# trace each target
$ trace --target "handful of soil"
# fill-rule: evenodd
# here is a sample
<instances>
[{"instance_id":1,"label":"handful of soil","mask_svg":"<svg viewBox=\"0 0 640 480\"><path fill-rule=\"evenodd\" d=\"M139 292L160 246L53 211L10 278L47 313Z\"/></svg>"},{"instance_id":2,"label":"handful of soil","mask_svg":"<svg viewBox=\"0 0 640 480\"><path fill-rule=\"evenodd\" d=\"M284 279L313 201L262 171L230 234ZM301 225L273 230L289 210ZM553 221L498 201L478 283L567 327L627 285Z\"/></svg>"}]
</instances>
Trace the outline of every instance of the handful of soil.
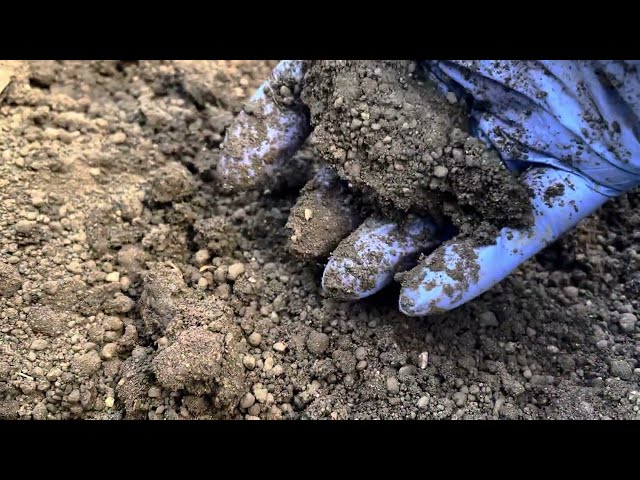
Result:
<instances>
[{"instance_id":1,"label":"handful of soil","mask_svg":"<svg viewBox=\"0 0 640 480\"><path fill-rule=\"evenodd\" d=\"M307 61L300 99L310 110L310 120L314 129L312 143L324 160L336 170L339 176L364 193L373 196L387 215L413 213L432 216L438 223L452 222L459 230L459 235L471 236L480 243L493 242L496 232L506 226L516 228L526 227L533 222L528 190L503 164L497 154L469 134L467 109L465 103L450 94L444 96L413 61Z\"/></svg>"}]
</instances>

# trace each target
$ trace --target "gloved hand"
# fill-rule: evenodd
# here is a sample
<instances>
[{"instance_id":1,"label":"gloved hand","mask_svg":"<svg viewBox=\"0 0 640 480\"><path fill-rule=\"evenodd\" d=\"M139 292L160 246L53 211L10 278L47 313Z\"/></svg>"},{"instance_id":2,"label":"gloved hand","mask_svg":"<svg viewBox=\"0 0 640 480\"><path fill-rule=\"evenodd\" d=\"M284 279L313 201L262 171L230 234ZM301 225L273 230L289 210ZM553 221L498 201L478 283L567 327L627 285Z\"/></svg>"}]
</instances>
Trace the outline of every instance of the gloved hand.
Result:
<instances>
[{"instance_id":1,"label":"gloved hand","mask_svg":"<svg viewBox=\"0 0 640 480\"><path fill-rule=\"evenodd\" d=\"M533 226L523 232L503 227L494 245L475 247L465 241L448 240L423 259L416 267L398 276L402 284L399 307L406 315L421 316L453 309L483 293L499 282L525 261L566 232L612 197L621 194L640 184L640 61L425 61L432 78L444 93L451 92L469 99L472 133L497 150L507 168L523 172L522 179L533 191L532 203L535 219ZM264 92L284 76L300 83L303 75L301 61L283 61L247 104L253 115L242 112L228 131L218 169L221 181L229 186L245 188L258 185L284 165L305 140L311 130L304 110L276 103ZM370 218L359 227L335 251L324 270L323 287L337 296L347 299L363 298L378 291L391 282L400 266L441 239L436 226L427 218L413 219L404 226L379 218ZM371 273L367 282L351 272L364 270ZM281 94L296 95L299 91L288 89Z\"/></svg>"}]
</instances>

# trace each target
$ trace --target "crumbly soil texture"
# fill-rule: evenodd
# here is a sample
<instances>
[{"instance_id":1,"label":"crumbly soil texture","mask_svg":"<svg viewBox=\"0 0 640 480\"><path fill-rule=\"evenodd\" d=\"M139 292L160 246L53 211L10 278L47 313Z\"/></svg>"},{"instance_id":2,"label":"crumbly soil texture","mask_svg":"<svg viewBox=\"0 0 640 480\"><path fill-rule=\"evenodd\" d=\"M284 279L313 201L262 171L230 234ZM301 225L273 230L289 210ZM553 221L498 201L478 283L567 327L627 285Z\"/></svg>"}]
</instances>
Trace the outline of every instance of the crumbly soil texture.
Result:
<instances>
[{"instance_id":1,"label":"crumbly soil texture","mask_svg":"<svg viewBox=\"0 0 640 480\"><path fill-rule=\"evenodd\" d=\"M488 242L495 237L495 232L505 226L517 228L530 225L532 218L528 192L504 166L496 153L469 134L465 102L451 93L445 95L430 81L417 63L410 61L332 61L305 61L305 73L301 96L303 102L308 107L313 128L312 144L324 160L335 168L340 176L362 191L374 195L388 215L412 213L432 215L439 223L452 222L460 231L460 236L470 236L480 242Z\"/></svg>"},{"instance_id":2,"label":"crumbly soil texture","mask_svg":"<svg viewBox=\"0 0 640 480\"><path fill-rule=\"evenodd\" d=\"M322 266L295 259L283 247L290 234L285 227L298 189L230 194L222 191L214 179L220 143L235 114L276 63L271 61L2 62L0 66L0 419L380 419L488 419L593 418L636 419L640 416L638 296L640 292L640 195L636 191L612 202L573 232L530 261L494 289L453 312L429 319L409 319L397 311L397 292L392 289L365 301L344 304L325 297L320 286ZM369 124L384 124L370 108ZM355 164L346 149L343 169ZM350 130L366 141L363 130Z\"/></svg>"}]
</instances>

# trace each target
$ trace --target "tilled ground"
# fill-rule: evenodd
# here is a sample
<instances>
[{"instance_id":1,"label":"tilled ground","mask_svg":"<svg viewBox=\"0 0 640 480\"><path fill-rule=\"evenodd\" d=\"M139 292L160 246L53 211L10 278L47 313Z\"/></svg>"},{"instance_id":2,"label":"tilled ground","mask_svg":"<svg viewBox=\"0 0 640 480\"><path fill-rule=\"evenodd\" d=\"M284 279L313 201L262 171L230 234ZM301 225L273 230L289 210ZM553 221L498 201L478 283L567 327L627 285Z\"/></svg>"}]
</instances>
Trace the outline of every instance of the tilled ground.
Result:
<instances>
[{"instance_id":1,"label":"tilled ground","mask_svg":"<svg viewBox=\"0 0 640 480\"><path fill-rule=\"evenodd\" d=\"M288 240L285 225L298 191L287 189L232 195L220 191L213 176L224 132L243 103L276 63L263 61L0 62L0 291L0 418L46 419L193 418L639 418L640 328L636 318L639 291L640 197L636 191L614 202L524 266L496 288L454 312L434 318L412 320L397 313L395 287L361 303L340 303L324 297L319 285L322 266L295 260L284 247Z\"/></svg>"}]
</instances>

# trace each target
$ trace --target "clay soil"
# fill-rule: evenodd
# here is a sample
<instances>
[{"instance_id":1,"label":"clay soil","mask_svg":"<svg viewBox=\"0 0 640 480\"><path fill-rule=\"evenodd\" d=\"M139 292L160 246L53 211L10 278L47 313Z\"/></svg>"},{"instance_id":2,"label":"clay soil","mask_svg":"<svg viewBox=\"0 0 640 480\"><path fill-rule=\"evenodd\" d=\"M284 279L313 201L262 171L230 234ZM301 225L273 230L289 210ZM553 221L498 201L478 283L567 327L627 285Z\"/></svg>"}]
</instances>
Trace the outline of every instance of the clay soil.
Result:
<instances>
[{"instance_id":1,"label":"clay soil","mask_svg":"<svg viewBox=\"0 0 640 480\"><path fill-rule=\"evenodd\" d=\"M285 227L303 180L265 191L231 194L221 189L213 176L225 131L244 102L275 65L275 61L0 62L0 419L186 419L191 418L272 419L542 419L555 418L634 419L640 417L640 325L637 321L640 287L640 194L635 191L611 203L486 294L455 311L428 319L410 319L397 312L397 286L364 301L345 304L325 297L319 285L323 265L295 258L286 247L292 233ZM439 180L445 175L430 156L426 160Z\"/></svg>"}]
</instances>

